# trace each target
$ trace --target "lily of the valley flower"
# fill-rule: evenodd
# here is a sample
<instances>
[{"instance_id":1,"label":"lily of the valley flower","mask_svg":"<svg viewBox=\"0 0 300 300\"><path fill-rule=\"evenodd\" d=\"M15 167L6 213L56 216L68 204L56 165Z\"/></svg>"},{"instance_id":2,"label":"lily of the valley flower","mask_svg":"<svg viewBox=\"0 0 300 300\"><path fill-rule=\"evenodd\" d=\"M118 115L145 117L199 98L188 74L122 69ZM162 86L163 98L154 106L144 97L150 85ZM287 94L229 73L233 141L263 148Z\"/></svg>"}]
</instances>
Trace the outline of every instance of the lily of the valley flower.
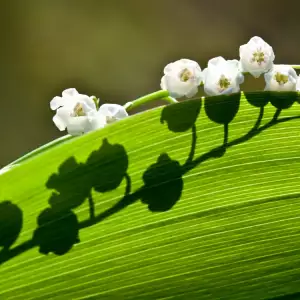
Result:
<instances>
[{"instance_id":1,"label":"lily of the valley flower","mask_svg":"<svg viewBox=\"0 0 300 300\"><path fill-rule=\"evenodd\" d=\"M92 111L96 111L96 106L92 98L86 95L79 94L76 89L72 88L62 91L62 97L57 96L52 99L50 103L51 110L56 110L56 114L53 118L53 121L57 127L61 131L67 130L72 135L78 135L90 131L89 126L89 122L87 117L87 113Z\"/></svg>"},{"instance_id":2,"label":"lily of the valley flower","mask_svg":"<svg viewBox=\"0 0 300 300\"><path fill-rule=\"evenodd\" d=\"M261 38L256 36L251 38L247 44L240 46L239 52L240 54L240 67L242 72L248 72L252 75L257 78L262 74L269 71L272 68L275 57L272 47Z\"/></svg>"},{"instance_id":3,"label":"lily of the valley flower","mask_svg":"<svg viewBox=\"0 0 300 300\"><path fill-rule=\"evenodd\" d=\"M265 90L268 91L296 91L296 86L298 78L296 72L291 66L287 65L274 65L272 69L267 73L264 75L266 83Z\"/></svg>"},{"instance_id":4,"label":"lily of the valley flower","mask_svg":"<svg viewBox=\"0 0 300 300\"><path fill-rule=\"evenodd\" d=\"M238 92L240 89L239 85L244 82L244 75L240 72L239 67L239 62L236 60L226 60L222 57L217 57L212 59L208 63L208 67L203 71L204 81L204 90L207 94L211 96L223 94L228 94Z\"/></svg>"},{"instance_id":5,"label":"lily of the valley flower","mask_svg":"<svg viewBox=\"0 0 300 300\"><path fill-rule=\"evenodd\" d=\"M97 110L94 96L90 97L86 95L79 94L76 89L73 88L63 91L62 97L54 97L50 103L51 110L56 110L56 114L53 118L53 121L59 130L63 131L67 129L68 133L75 136L80 135L99 128L102 128L108 124L128 116L128 114L122 106L115 104L105 104L101 106L99 110Z\"/></svg>"},{"instance_id":6,"label":"lily of the valley flower","mask_svg":"<svg viewBox=\"0 0 300 300\"><path fill-rule=\"evenodd\" d=\"M170 97L179 98L185 96L189 98L194 96L198 91L198 87L202 81L202 74L201 69L197 62L187 59L180 59L180 60L170 63L164 68L164 75L161 80L161 89L169 91Z\"/></svg>"}]
</instances>

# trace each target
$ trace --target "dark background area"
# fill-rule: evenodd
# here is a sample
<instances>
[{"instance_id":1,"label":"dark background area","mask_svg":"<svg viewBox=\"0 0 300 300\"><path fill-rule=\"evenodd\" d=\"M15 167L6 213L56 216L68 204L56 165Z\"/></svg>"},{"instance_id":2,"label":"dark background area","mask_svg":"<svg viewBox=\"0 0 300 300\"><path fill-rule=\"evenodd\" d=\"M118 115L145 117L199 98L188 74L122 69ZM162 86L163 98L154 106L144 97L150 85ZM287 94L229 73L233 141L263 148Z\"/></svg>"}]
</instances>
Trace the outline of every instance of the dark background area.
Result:
<instances>
[{"instance_id":1,"label":"dark background area","mask_svg":"<svg viewBox=\"0 0 300 300\"><path fill-rule=\"evenodd\" d=\"M55 95L60 95L64 88L76 87L80 93L99 96L103 103L108 102L122 104L145 94L158 90L164 66L169 62L182 58L188 58L198 61L203 70L210 58L221 55L228 59L238 58L239 45L246 43L254 35L260 36L273 46L276 56L275 63L300 64L300 1L248 0L239 1L195 0L154 0L150 1L136 0L87 0L83 1L51 0L1 0L0 10L1 24L0 68L1 104L1 133L0 167L41 145L65 134L58 131L52 121L53 112L49 109L49 102ZM243 89L255 89L263 87L263 83L252 79L247 80L247 84Z\"/></svg>"}]
</instances>

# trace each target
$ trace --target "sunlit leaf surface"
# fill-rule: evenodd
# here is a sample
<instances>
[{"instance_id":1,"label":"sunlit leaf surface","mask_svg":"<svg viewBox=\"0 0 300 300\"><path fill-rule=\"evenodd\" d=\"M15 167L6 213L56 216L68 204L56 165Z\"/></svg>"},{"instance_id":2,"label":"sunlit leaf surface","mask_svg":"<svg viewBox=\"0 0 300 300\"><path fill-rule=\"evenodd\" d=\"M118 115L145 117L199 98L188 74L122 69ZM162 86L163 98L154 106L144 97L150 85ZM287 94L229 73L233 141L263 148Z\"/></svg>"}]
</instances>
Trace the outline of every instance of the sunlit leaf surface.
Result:
<instances>
[{"instance_id":1,"label":"sunlit leaf surface","mask_svg":"<svg viewBox=\"0 0 300 300\"><path fill-rule=\"evenodd\" d=\"M138 114L98 131L66 142L36 155L0 176L0 299L244 299L285 299L280 297L291 295L289 299L300 298L300 117L299 95L291 93L269 93L265 92L216 97L187 101Z\"/></svg>"}]
</instances>

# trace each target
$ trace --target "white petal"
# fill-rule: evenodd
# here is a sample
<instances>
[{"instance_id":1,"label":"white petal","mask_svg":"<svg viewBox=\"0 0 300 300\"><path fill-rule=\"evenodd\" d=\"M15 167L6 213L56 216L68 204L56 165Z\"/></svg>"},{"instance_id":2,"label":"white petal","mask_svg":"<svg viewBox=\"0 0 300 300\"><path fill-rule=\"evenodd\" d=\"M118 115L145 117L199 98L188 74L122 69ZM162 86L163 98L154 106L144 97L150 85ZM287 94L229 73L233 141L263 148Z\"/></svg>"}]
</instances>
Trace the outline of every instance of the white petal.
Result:
<instances>
[{"instance_id":1,"label":"white petal","mask_svg":"<svg viewBox=\"0 0 300 300\"><path fill-rule=\"evenodd\" d=\"M205 83L206 78L207 74L208 68L205 68L202 73L203 77L203 82Z\"/></svg>"},{"instance_id":2,"label":"white petal","mask_svg":"<svg viewBox=\"0 0 300 300\"><path fill-rule=\"evenodd\" d=\"M197 88L198 90L198 87L203 81L204 76L202 71L197 68L195 68L194 71L195 85Z\"/></svg>"},{"instance_id":3,"label":"white petal","mask_svg":"<svg viewBox=\"0 0 300 300\"><path fill-rule=\"evenodd\" d=\"M218 57L213 58L208 61L208 67L214 66L217 67L221 64L222 64L227 61L222 57L220 56Z\"/></svg>"},{"instance_id":4,"label":"white petal","mask_svg":"<svg viewBox=\"0 0 300 300\"><path fill-rule=\"evenodd\" d=\"M82 116L80 117L74 117L70 118L70 119L67 126L68 133L74 136L82 135L82 134L87 132L90 131L90 124L88 118L89 117Z\"/></svg>"},{"instance_id":5,"label":"white petal","mask_svg":"<svg viewBox=\"0 0 300 300\"><path fill-rule=\"evenodd\" d=\"M252 37L249 41L249 43L253 43L260 44L266 43L265 42L261 37L256 36Z\"/></svg>"},{"instance_id":6,"label":"white petal","mask_svg":"<svg viewBox=\"0 0 300 300\"><path fill-rule=\"evenodd\" d=\"M89 120L91 130L94 130L105 127L107 124L106 120L106 116L99 111L98 112L89 114L88 118Z\"/></svg>"},{"instance_id":7,"label":"white petal","mask_svg":"<svg viewBox=\"0 0 300 300\"><path fill-rule=\"evenodd\" d=\"M297 79L296 88L296 89L299 93L300 89L300 74Z\"/></svg>"},{"instance_id":8,"label":"white petal","mask_svg":"<svg viewBox=\"0 0 300 300\"><path fill-rule=\"evenodd\" d=\"M244 81L244 75L241 73L240 72L237 76L237 82L239 85L243 83Z\"/></svg>"},{"instance_id":9,"label":"white petal","mask_svg":"<svg viewBox=\"0 0 300 300\"><path fill-rule=\"evenodd\" d=\"M90 97L86 95L78 94L77 96L73 98L76 103L81 103L84 108L85 113L92 110L96 110L96 105L94 101Z\"/></svg>"},{"instance_id":10,"label":"white petal","mask_svg":"<svg viewBox=\"0 0 300 300\"><path fill-rule=\"evenodd\" d=\"M161 82L160 86L162 90L167 90L166 75L165 75L161 78Z\"/></svg>"},{"instance_id":11,"label":"white petal","mask_svg":"<svg viewBox=\"0 0 300 300\"><path fill-rule=\"evenodd\" d=\"M60 131L64 131L65 130L67 125L65 121L62 119L56 114L53 118L53 121L56 126Z\"/></svg>"},{"instance_id":12,"label":"white petal","mask_svg":"<svg viewBox=\"0 0 300 300\"><path fill-rule=\"evenodd\" d=\"M259 78L260 75L264 73L260 70L256 70L258 71L249 71L250 74L255 78Z\"/></svg>"},{"instance_id":13,"label":"white petal","mask_svg":"<svg viewBox=\"0 0 300 300\"><path fill-rule=\"evenodd\" d=\"M171 97L178 98L185 96L195 85L193 82L184 82L180 81L179 77L177 75L176 77L172 76L168 76L166 75L164 79L166 87L166 90L168 90Z\"/></svg>"},{"instance_id":14,"label":"white petal","mask_svg":"<svg viewBox=\"0 0 300 300\"><path fill-rule=\"evenodd\" d=\"M66 106L61 107L57 109L56 114L53 118L53 121L60 131L61 131L65 130L69 122L69 120L71 117L72 109L74 108L64 105Z\"/></svg>"},{"instance_id":15,"label":"white petal","mask_svg":"<svg viewBox=\"0 0 300 300\"><path fill-rule=\"evenodd\" d=\"M50 108L53 110L55 110L62 106L63 106L64 102L63 98L58 96L54 97L50 102Z\"/></svg>"},{"instance_id":16,"label":"white petal","mask_svg":"<svg viewBox=\"0 0 300 300\"><path fill-rule=\"evenodd\" d=\"M65 97L73 97L79 94L77 90L74 88L70 88L68 89L67 89L62 92L62 96Z\"/></svg>"},{"instance_id":17,"label":"white petal","mask_svg":"<svg viewBox=\"0 0 300 300\"><path fill-rule=\"evenodd\" d=\"M183 58L178 61L184 64L193 65L194 66L195 65L199 65L194 61L189 59Z\"/></svg>"},{"instance_id":18,"label":"white petal","mask_svg":"<svg viewBox=\"0 0 300 300\"><path fill-rule=\"evenodd\" d=\"M168 74L168 73L172 72L173 67L173 63L170 63L166 65L164 69L164 74Z\"/></svg>"},{"instance_id":19,"label":"white petal","mask_svg":"<svg viewBox=\"0 0 300 300\"><path fill-rule=\"evenodd\" d=\"M239 51L240 55L242 55L240 54L247 50L247 44L243 44L245 45L241 45L239 48Z\"/></svg>"},{"instance_id":20,"label":"white petal","mask_svg":"<svg viewBox=\"0 0 300 300\"><path fill-rule=\"evenodd\" d=\"M236 92L240 89L238 88L236 88L236 89L232 87L230 87L224 90L224 91L219 94L224 95L226 95L224 94L228 95L232 93Z\"/></svg>"},{"instance_id":21,"label":"white petal","mask_svg":"<svg viewBox=\"0 0 300 300\"><path fill-rule=\"evenodd\" d=\"M192 89L186 93L186 97L189 98L193 97L194 96L198 93L198 88L196 87L192 87Z\"/></svg>"},{"instance_id":22,"label":"white petal","mask_svg":"<svg viewBox=\"0 0 300 300\"><path fill-rule=\"evenodd\" d=\"M218 95L219 93L213 85L206 85L208 84L204 85L204 90L207 95L210 96Z\"/></svg>"},{"instance_id":23,"label":"white petal","mask_svg":"<svg viewBox=\"0 0 300 300\"><path fill-rule=\"evenodd\" d=\"M88 103L82 102L77 102L80 103L81 106L85 115L88 115L90 112L95 111L96 113L96 107L92 108L91 107L86 104Z\"/></svg>"},{"instance_id":24,"label":"white petal","mask_svg":"<svg viewBox=\"0 0 300 300\"><path fill-rule=\"evenodd\" d=\"M227 65L232 69L238 70L239 66L239 61L235 59L233 60L227 60Z\"/></svg>"}]
</instances>

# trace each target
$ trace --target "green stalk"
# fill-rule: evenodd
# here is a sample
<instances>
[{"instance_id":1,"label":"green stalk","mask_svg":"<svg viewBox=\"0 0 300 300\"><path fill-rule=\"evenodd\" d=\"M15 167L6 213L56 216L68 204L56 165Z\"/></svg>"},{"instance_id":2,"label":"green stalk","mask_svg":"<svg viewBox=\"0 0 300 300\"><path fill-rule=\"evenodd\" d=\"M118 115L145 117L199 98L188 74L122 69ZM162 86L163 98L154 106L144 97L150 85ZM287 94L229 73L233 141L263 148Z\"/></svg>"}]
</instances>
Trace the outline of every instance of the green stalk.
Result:
<instances>
[{"instance_id":1,"label":"green stalk","mask_svg":"<svg viewBox=\"0 0 300 300\"><path fill-rule=\"evenodd\" d=\"M146 103L148 103L157 100L163 100L169 103L177 103L177 100L174 99L169 96L169 92L165 90L162 90L155 92L139 98L131 102L126 103L124 106L124 108L128 111L129 111Z\"/></svg>"}]
</instances>

